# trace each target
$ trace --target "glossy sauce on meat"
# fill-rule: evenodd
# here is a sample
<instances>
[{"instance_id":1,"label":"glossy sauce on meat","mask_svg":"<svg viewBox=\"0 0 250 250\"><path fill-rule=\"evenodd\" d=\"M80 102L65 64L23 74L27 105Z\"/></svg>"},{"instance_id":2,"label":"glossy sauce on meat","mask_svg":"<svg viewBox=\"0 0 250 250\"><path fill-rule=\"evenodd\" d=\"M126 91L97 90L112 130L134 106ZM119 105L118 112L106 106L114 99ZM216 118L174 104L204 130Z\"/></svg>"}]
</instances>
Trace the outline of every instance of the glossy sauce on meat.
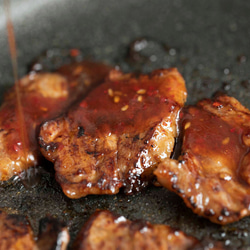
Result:
<instances>
[{"instance_id":1,"label":"glossy sauce on meat","mask_svg":"<svg viewBox=\"0 0 250 250\"><path fill-rule=\"evenodd\" d=\"M171 100L171 89L168 90L170 94L166 95L161 93L162 83L161 81L156 81L152 84L146 76L141 78L139 84L136 79L133 79L128 83L119 80L115 80L100 87L91 93L80 103L79 107L76 111L69 114L69 119L70 119L83 126L84 133L93 136L97 133L111 134L131 133L135 131L143 131L145 124L152 124L152 126L161 119L166 114L176 109L177 104L175 100Z\"/></svg>"},{"instance_id":2,"label":"glossy sauce on meat","mask_svg":"<svg viewBox=\"0 0 250 250\"><path fill-rule=\"evenodd\" d=\"M39 159L39 154L37 142L37 131L40 124L47 120L57 116L63 112L80 98L83 98L89 90L101 82L108 74L110 67L100 63L88 62L80 62L73 65L65 66L60 70L61 74L57 73L47 73L31 74L21 79L18 83L25 125L21 124L18 114L18 107L16 95L12 87L6 94L3 103L0 108L0 180L4 181L26 169L32 166L37 166ZM24 150L22 136L24 129L24 125L28 138L26 142L26 150ZM66 70L70 66L72 75Z\"/></svg>"},{"instance_id":3,"label":"glossy sauce on meat","mask_svg":"<svg viewBox=\"0 0 250 250\"><path fill-rule=\"evenodd\" d=\"M230 181L233 177L239 181L243 181L238 175L238 168L242 165L242 161L250 149L242 141L244 132L242 128L236 125L229 124L219 117L198 107L193 109L191 106L185 114L181 125L185 130L185 148L189 148L192 149L192 153L196 155L198 160L202 165L206 175L208 177L218 173L220 178ZM215 102L213 105L220 105ZM185 160L185 154L182 159ZM209 165L205 163L209 161Z\"/></svg>"},{"instance_id":4,"label":"glossy sauce on meat","mask_svg":"<svg viewBox=\"0 0 250 250\"><path fill-rule=\"evenodd\" d=\"M201 101L195 106L190 106L184 109L181 115L181 128L183 135L182 153L178 160L167 160L161 163L155 173L159 182L164 186L174 191L183 198L185 202L194 212L207 218L216 223L224 224L236 221L245 216L250 214L250 135L250 111L241 105L236 99L226 96L221 96L213 100L206 99Z\"/></svg>"},{"instance_id":5,"label":"glossy sauce on meat","mask_svg":"<svg viewBox=\"0 0 250 250\"><path fill-rule=\"evenodd\" d=\"M42 153L47 159L55 163L56 177L66 195L72 198L78 198L90 194L115 194L124 186L126 194L138 191L150 183L153 177L152 172L158 162L165 158L169 157L173 149L176 133L176 121L178 117L180 107L184 104L186 97L186 92L184 80L176 69L157 70L148 75L141 75L137 78L129 74L123 74L118 71L112 71L108 80L95 89L77 106L69 111L65 116L47 122L42 126L39 139Z\"/></svg>"}]
</instances>

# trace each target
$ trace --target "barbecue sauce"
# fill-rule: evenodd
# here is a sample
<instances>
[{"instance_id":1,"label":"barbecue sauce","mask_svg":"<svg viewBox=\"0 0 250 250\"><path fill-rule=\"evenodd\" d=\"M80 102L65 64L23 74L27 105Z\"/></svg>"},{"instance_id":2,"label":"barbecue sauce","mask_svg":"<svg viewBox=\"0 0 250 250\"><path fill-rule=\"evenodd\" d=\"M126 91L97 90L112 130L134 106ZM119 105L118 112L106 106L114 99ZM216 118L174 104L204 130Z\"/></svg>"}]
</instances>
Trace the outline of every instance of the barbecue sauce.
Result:
<instances>
[{"instance_id":1,"label":"barbecue sauce","mask_svg":"<svg viewBox=\"0 0 250 250\"><path fill-rule=\"evenodd\" d=\"M10 9L10 1L8 0L4 0L4 3L7 21L6 19L6 26L7 30L9 47L10 51L11 61L12 65L15 84L16 107L16 114L18 121L19 129L20 141L16 143L18 145L16 149L21 148L23 154L25 165L29 165L29 144L24 115L23 110L22 104L21 95L19 88L18 66L17 59L17 55L15 38L13 26L11 18Z\"/></svg>"},{"instance_id":2,"label":"barbecue sauce","mask_svg":"<svg viewBox=\"0 0 250 250\"><path fill-rule=\"evenodd\" d=\"M250 118L250 111L241 105L237 100L232 97L224 96L218 96L214 100L206 99L202 100L195 106L189 106L183 109L180 114L180 125L183 141L181 154L177 160L167 160L162 164L159 165L155 173L160 184L177 193L194 212L205 217L218 224L227 224L238 220L250 214L250 179L249 175L250 149L250 128L249 124Z\"/></svg>"},{"instance_id":3,"label":"barbecue sauce","mask_svg":"<svg viewBox=\"0 0 250 250\"><path fill-rule=\"evenodd\" d=\"M84 128L86 134L94 137L98 134L108 134L110 133L115 134L132 133L136 131L144 131L146 124L153 127L156 124L168 114L176 111L176 107L179 107L178 103L174 100L175 88L169 88L167 93L161 94L162 90L162 82L165 76L163 72L156 72L153 78L149 77L146 75L141 75L138 79L134 78L130 78L126 79L126 75L121 79L117 75L117 80L113 79L97 88L92 92L79 104L79 108L73 112L69 112L69 117ZM170 76L168 80L169 82L177 80L175 78ZM119 74L119 71L112 74Z\"/></svg>"}]
</instances>

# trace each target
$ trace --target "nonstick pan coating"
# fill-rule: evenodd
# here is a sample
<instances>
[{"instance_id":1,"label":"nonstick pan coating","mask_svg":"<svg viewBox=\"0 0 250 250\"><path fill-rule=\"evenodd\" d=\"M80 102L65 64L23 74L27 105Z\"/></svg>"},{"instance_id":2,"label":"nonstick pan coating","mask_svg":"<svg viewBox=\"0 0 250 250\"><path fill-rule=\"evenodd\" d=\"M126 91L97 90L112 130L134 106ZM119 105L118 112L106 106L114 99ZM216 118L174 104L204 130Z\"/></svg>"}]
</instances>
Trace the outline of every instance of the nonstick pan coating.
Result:
<instances>
[{"instance_id":1,"label":"nonstick pan coating","mask_svg":"<svg viewBox=\"0 0 250 250\"><path fill-rule=\"evenodd\" d=\"M188 103L194 103L198 100L205 97L211 97L214 92L222 91L237 98L250 109L250 2L244 0L240 1L226 0L209 1L203 0L154 0L126 0L122 1L108 0L52 0L17 0L12 2L12 16L15 28L18 51L19 73L21 77L26 73L31 62L46 50L56 48L62 49L75 48L80 49L85 57L101 60L119 66L125 71L137 71L148 72L156 68L171 67L177 67L183 75L187 83L188 93ZM17 180L2 184L0 188L0 206L8 211L27 215L36 231L39 219L49 214L64 220L70 225L72 240L81 226L96 209L108 209L131 219L144 219L154 223L164 223L182 230L201 239L205 238L209 241L220 240L234 249L247 249L250 244L250 217L245 218L238 222L224 226L215 225L206 220L195 215L187 208L179 197L163 188L150 187L138 195L126 196L122 194L111 196L90 196L76 200L71 200L64 196L60 188L53 178L53 172L47 172L39 171L40 179L37 183L23 183ZM8 49L2 1L0 7L0 99L7 87L13 84L13 77ZM129 45L137 39L141 40L140 55L134 57ZM54 167L47 165L47 169Z\"/></svg>"}]
</instances>

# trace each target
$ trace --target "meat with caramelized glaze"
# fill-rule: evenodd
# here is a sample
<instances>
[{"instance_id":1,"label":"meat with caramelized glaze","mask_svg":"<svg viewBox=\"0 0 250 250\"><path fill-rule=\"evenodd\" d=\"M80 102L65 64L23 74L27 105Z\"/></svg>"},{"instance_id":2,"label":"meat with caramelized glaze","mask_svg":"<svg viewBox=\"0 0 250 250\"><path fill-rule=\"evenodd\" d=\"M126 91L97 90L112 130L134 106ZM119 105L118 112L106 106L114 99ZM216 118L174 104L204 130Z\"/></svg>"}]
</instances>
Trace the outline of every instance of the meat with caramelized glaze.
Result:
<instances>
[{"instance_id":1,"label":"meat with caramelized glaze","mask_svg":"<svg viewBox=\"0 0 250 250\"><path fill-rule=\"evenodd\" d=\"M100 249L104 250L121 249L151 250L155 249L159 250L168 249L183 249L181 250L190 249L197 244L197 240L194 238L186 235L182 232L171 228L165 225L153 225L147 222L139 221L131 221L122 216L114 216L110 211L98 211L93 214L86 224L82 228L73 244L73 249L78 250L95 250Z\"/></svg>"},{"instance_id":2,"label":"meat with caramelized glaze","mask_svg":"<svg viewBox=\"0 0 250 250\"><path fill-rule=\"evenodd\" d=\"M14 88L10 89L6 94L3 102L0 108L0 181L4 181L30 167L38 164L39 158L39 153L37 141L37 128L41 123L58 115L65 111L69 106L81 97L82 98L87 93L90 88L103 81L110 69L108 66L98 63L86 62L63 66L59 71L61 73L50 73L30 74L20 80L19 87L27 134L25 137L26 141L26 147L22 145L23 141L21 135L24 130L20 125L17 113L17 103ZM69 67L72 72L67 70Z\"/></svg>"},{"instance_id":3,"label":"meat with caramelized glaze","mask_svg":"<svg viewBox=\"0 0 250 250\"><path fill-rule=\"evenodd\" d=\"M176 121L180 110L186 99L186 92L185 83L182 77L176 69L156 70L149 75L142 75L137 78L129 74L123 74L117 70L111 71L109 79L95 89L76 107L60 118L45 122L40 131L39 141L42 153L46 158L54 163L56 178L66 195L71 198L79 198L91 194L113 194L118 193L120 188L124 187L127 194L137 191L146 186L153 178L153 171L159 162L170 156L173 149L176 135Z\"/></svg>"},{"instance_id":4,"label":"meat with caramelized glaze","mask_svg":"<svg viewBox=\"0 0 250 250\"><path fill-rule=\"evenodd\" d=\"M15 249L16 250L32 250L36 249L36 246L33 235L33 232L27 220L24 216L18 215L9 215L3 211L0 210L0 249L3 250Z\"/></svg>"},{"instance_id":5,"label":"meat with caramelized glaze","mask_svg":"<svg viewBox=\"0 0 250 250\"><path fill-rule=\"evenodd\" d=\"M190 106L184 109L181 115L182 116L180 125L183 132L183 138L182 153L178 160L167 159L159 165L155 173L159 182L164 186L177 193L194 212L209 219L213 222L221 224L227 224L238 220L250 214L250 111L241 105L234 97L221 96L213 100L206 99L201 101L195 106Z\"/></svg>"}]
</instances>

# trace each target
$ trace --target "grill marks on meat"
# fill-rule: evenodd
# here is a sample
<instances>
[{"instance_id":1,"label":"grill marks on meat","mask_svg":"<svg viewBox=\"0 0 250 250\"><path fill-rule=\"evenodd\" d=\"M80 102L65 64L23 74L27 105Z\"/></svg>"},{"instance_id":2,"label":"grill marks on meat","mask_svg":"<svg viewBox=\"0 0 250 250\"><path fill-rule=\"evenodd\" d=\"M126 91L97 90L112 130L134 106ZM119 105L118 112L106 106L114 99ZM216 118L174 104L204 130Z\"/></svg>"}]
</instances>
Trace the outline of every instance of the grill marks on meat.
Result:
<instances>
[{"instance_id":1,"label":"grill marks on meat","mask_svg":"<svg viewBox=\"0 0 250 250\"><path fill-rule=\"evenodd\" d=\"M183 138L182 153L178 161L167 159L160 165L155 172L158 180L162 185L175 192L182 197L188 207L189 207L196 213L209 219L213 222L221 224L230 223L250 214L250 111L241 105L236 99L226 96L219 96L214 101L207 99L201 101L195 106L189 106L182 112L181 127L183 130Z\"/></svg>"},{"instance_id":2,"label":"grill marks on meat","mask_svg":"<svg viewBox=\"0 0 250 250\"><path fill-rule=\"evenodd\" d=\"M140 190L150 182L153 176L152 172L160 161L170 156L174 146L174 140L177 134L176 123L179 111L186 99L186 90L184 80L176 69L156 70L150 75L142 75L138 78L116 71L112 71L108 80L103 84L95 89L75 108L69 111L67 115L47 122L41 127L39 140L42 153L46 158L54 163L57 179L66 195L71 198L79 198L91 194L113 194L118 193L121 187L125 187L125 192L129 193Z\"/></svg>"},{"instance_id":3,"label":"grill marks on meat","mask_svg":"<svg viewBox=\"0 0 250 250\"><path fill-rule=\"evenodd\" d=\"M3 250L15 249L20 250L25 250L23 249L31 250L35 249L35 243L32 230L27 220L24 216L16 215L9 215L4 212L0 210L0 249Z\"/></svg>"},{"instance_id":4,"label":"grill marks on meat","mask_svg":"<svg viewBox=\"0 0 250 250\"><path fill-rule=\"evenodd\" d=\"M144 249L142 250L151 249L190 249L197 244L197 240L184 234L183 232L175 230L165 225L153 225L147 222L139 221L131 221L122 216L114 216L110 211L99 211L94 213L79 233L73 245L73 249L79 250L84 249L88 250L103 249L103 250L108 249L110 250L115 249Z\"/></svg>"},{"instance_id":5,"label":"grill marks on meat","mask_svg":"<svg viewBox=\"0 0 250 250\"><path fill-rule=\"evenodd\" d=\"M41 123L58 115L65 111L71 104L87 93L90 88L103 81L111 68L102 64L96 63L83 62L76 64L65 66L60 69L61 74L55 73L51 73L31 74L21 79L19 85L21 100L23 107L25 123L28 135L27 150L23 148L21 140L21 129L18 119L16 98L14 88L10 89L5 96L3 103L0 108L0 181L4 181L30 167L38 164L39 158L37 138L37 128ZM72 75L67 70L68 66L72 71Z\"/></svg>"}]
</instances>

